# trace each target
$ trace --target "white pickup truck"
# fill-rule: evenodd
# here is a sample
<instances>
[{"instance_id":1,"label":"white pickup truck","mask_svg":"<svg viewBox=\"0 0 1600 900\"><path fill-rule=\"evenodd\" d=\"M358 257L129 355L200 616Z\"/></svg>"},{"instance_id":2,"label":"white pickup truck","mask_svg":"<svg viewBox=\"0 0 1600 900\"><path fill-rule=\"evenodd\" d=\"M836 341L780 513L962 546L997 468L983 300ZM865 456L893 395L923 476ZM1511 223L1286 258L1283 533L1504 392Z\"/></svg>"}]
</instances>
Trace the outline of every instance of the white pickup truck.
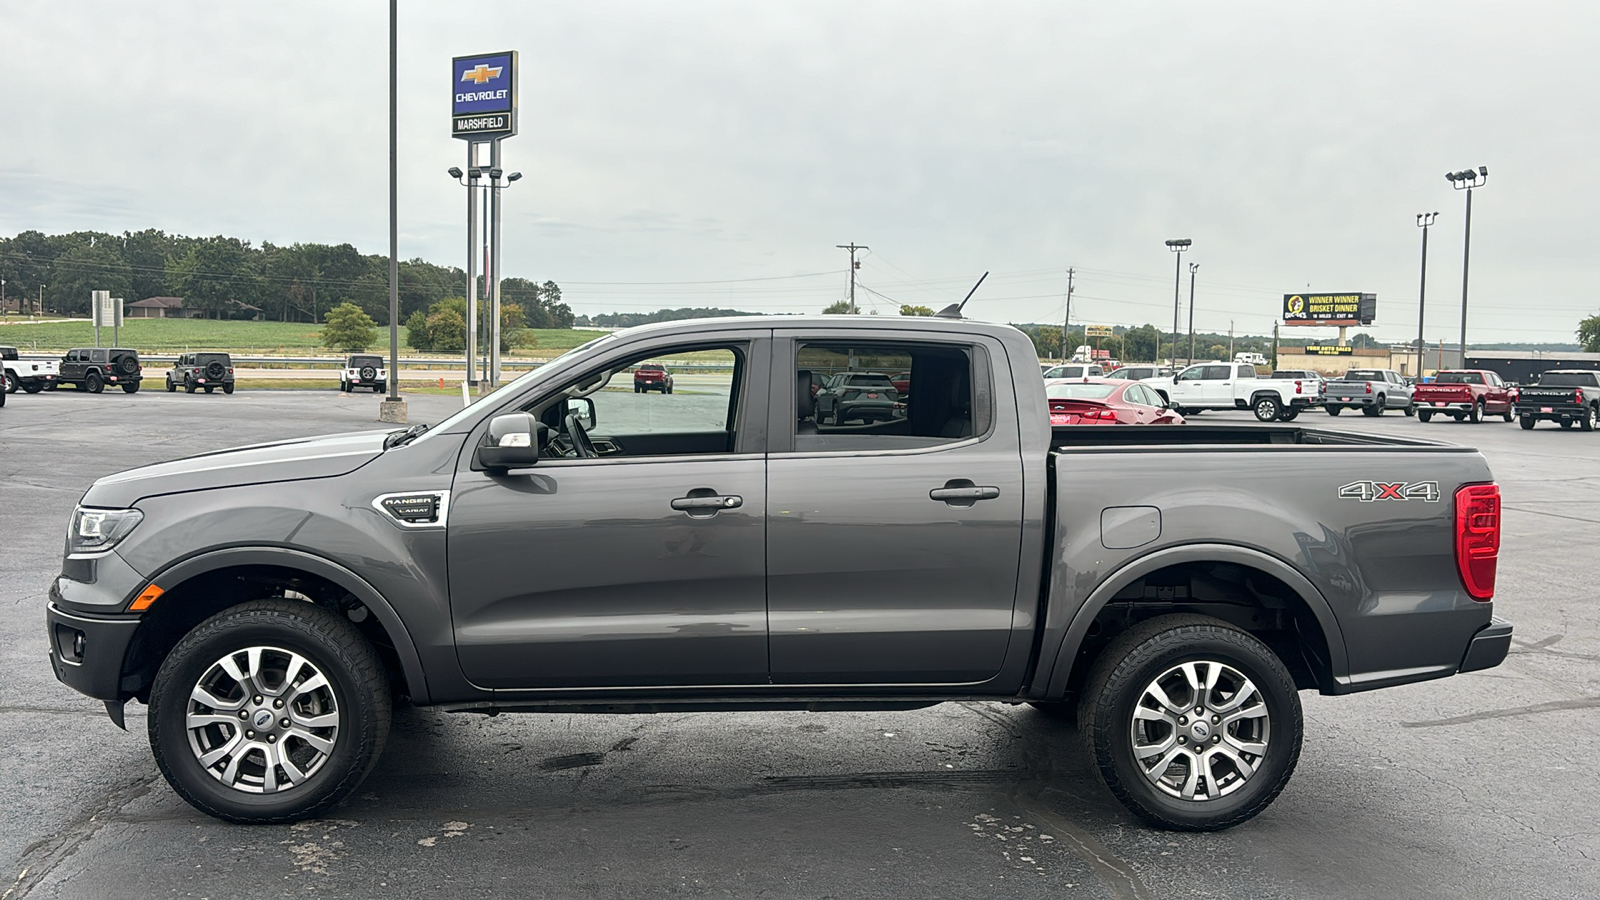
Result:
<instances>
[{"instance_id":1,"label":"white pickup truck","mask_svg":"<svg viewBox=\"0 0 1600 900\"><path fill-rule=\"evenodd\" d=\"M1303 379L1259 377L1254 366L1242 363L1207 362L1190 366L1171 378L1147 379L1143 383L1153 388L1184 416L1207 410L1250 409L1259 421L1291 421L1306 409L1320 404L1322 400L1318 382Z\"/></svg>"},{"instance_id":2,"label":"white pickup truck","mask_svg":"<svg viewBox=\"0 0 1600 900\"><path fill-rule=\"evenodd\" d=\"M5 393L14 393L20 390L30 393L36 393L48 389L54 389L59 373L59 360L21 359L18 351L15 347L0 346L0 360L3 360Z\"/></svg>"}]
</instances>

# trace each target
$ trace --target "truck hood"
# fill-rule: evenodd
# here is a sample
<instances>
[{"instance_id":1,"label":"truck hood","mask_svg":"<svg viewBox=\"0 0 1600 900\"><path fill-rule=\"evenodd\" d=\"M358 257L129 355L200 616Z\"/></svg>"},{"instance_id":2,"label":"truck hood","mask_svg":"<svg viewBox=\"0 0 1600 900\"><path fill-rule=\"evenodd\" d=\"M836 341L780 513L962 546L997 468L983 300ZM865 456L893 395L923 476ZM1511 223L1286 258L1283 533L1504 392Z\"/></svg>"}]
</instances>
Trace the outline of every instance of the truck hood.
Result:
<instances>
[{"instance_id":1,"label":"truck hood","mask_svg":"<svg viewBox=\"0 0 1600 900\"><path fill-rule=\"evenodd\" d=\"M83 498L82 505L107 508L126 508L149 496L285 481L334 477L354 471L382 454L388 431L364 431L274 442L209 453L124 471L95 481Z\"/></svg>"}]
</instances>

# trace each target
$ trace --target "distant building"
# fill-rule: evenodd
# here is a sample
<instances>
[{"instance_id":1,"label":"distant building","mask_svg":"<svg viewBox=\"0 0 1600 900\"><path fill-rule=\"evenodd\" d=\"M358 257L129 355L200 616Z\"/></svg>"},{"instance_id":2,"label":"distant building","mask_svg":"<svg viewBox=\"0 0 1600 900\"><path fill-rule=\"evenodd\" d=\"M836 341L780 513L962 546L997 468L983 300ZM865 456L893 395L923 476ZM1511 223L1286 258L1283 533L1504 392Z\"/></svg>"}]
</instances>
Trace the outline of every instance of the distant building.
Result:
<instances>
[{"instance_id":1,"label":"distant building","mask_svg":"<svg viewBox=\"0 0 1600 900\"><path fill-rule=\"evenodd\" d=\"M184 299L176 297L152 297L126 304L124 308L124 318L184 318L195 319L212 317L209 310L186 307ZM220 318L233 319L258 319L261 312L260 308L237 301L230 301L226 311Z\"/></svg>"},{"instance_id":2,"label":"distant building","mask_svg":"<svg viewBox=\"0 0 1600 900\"><path fill-rule=\"evenodd\" d=\"M1506 381L1518 384L1530 384L1536 381L1540 373L1554 369L1569 369L1600 370L1600 353L1590 353L1574 351L1477 351L1468 349L1465 368L1493 370Z\"/></svg>"}]
</instances>

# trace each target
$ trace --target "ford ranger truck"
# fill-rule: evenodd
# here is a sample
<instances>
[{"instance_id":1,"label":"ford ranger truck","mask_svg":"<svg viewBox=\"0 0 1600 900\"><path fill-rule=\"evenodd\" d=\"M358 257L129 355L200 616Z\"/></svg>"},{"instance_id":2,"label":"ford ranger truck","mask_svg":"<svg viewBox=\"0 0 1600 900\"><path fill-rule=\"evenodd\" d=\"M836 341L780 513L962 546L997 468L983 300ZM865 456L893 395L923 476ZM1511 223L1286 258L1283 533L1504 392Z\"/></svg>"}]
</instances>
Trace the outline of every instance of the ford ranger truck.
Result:
<instances>
[{"instance_id":1,"label":"ford ranger truck","mask_svg":"<svg viewBox=\"0 0 1600 900\"><path fill-rule=\"evenodd\" d=\"M1492 612L1501 523L1499 490L1478 451L1429 441L1273 424L1053 428L1029 338L1011 327L940 318L755 317L652 324L597 338L434 425L278 441L133 469L95 481L72 516L65 558L44 605L50 662L58 679L103 703L118 724L130 698L146 704L149 747L170 788L198 809L228 821L269 824L320 815L356 789L384 749L394 695L451 712L639 713L672 710L906 710L959 700L1031 705L1073 715L1100 778L1136 817L1162 829L1222 829L1254 817L1283 790L1302 751L1301 690L1340 695L1484 670L1504 660L1513 629ZM882 420L817 421L814 380L854 371L908 373L905 414ZM635 368L687 356L706 363L692 391L651 398L630 391ZM1171 472L1205 472L1205 490Z\"/></svg>"}]
</instances>

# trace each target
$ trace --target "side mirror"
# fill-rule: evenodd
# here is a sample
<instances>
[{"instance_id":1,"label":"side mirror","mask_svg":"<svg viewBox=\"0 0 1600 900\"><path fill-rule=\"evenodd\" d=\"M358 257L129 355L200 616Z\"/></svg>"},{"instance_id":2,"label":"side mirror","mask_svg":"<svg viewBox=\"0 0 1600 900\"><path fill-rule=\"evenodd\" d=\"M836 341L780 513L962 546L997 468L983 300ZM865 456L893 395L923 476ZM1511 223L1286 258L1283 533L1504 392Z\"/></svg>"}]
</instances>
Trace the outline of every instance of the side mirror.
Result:
<instances>
[{"instance_id":1,"label":"side mirror","mask_svg":"<svg viewBox=\"0 0 1600 900\"><path fill-rule=\"evenodd\" d=\"M505 470L535 466L539 457L544 428L531 414L519 412L493 417L476 453L477 461L483 468Z\"/></svg>"},{"instance_id":2,"label":"side mirror","mask_svg":"<svg viewBox=\"0 0 1600 900\"><path fill-rule=\"evenodd\" d=\"M597 419L595 404L591 398L585 397L581 398L570 398L567 402L567 414L576 415L580 424L586 429L591 429L595 426Z\"/></svg>"}]
</instances>

